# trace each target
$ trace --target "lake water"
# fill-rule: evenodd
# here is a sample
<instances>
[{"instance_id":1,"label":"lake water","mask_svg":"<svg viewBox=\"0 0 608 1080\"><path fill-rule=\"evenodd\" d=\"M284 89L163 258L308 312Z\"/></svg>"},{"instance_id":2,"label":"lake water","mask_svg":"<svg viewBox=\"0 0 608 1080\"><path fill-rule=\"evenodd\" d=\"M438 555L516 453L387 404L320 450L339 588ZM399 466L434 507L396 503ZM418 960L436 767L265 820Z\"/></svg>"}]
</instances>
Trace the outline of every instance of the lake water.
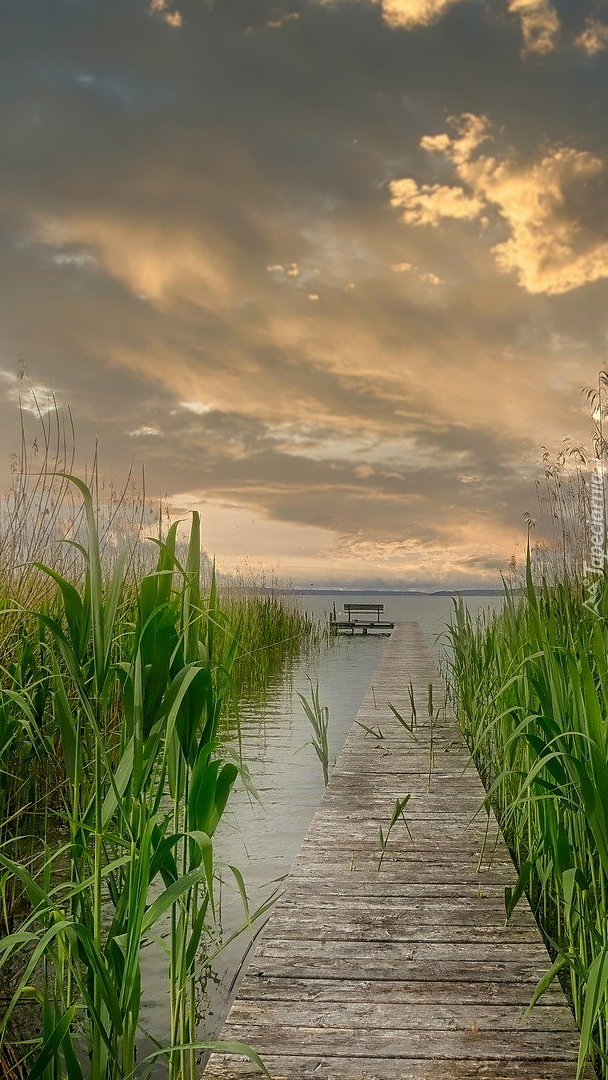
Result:
<instances>
[{"instance_id":1,"label":"lake water","mask_svg":"<svg viewBox=\"0 0 608 1080\"><path fill-rule=\"evenodd\" d=\"M242 754L258 797L254 797L238 780L214 840L216 861L237 866L244 876L252 912L269 897L289 871L323 793L322 767L310 744L311 730L297 693L310 697L311 683L319 686L320 703L329 707L330 763L337 757L375 670L387 638L373 633L336 636L309 655L302 656L280 682L270 687L263 706L259 702L244 702L241 711ZM390 621L418 621L439 660L441 648L436 639L443 634L453 607L450 597L344 594L332 596L302 595L298 601L301 607L319 620L328 621L334 599L339 614L344 602L384 602L384 617ZM204 1009L206 1038L217 1037L236 987L252 932L246 931L217 957L206 981ZM167 1006L160 952L156 962L152 953L146 961L146 1000L141 1022L159 1038L167 1038L163 1020ZM229 871L225 871L226 885L222 890L221 915L225 934L243 923L243 906ZM469 597L466 601L471 612L501 606L502 597Z\"/></svg>"}]
</instances>

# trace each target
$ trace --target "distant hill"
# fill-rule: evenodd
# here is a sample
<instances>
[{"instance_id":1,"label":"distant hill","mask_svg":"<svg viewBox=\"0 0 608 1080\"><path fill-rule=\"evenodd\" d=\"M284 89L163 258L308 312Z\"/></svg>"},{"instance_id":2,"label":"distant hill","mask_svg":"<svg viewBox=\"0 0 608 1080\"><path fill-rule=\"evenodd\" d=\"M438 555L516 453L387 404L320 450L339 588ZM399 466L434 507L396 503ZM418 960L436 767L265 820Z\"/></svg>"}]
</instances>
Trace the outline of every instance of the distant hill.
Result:
<instances>
[{"instance_id":1,"label":"distant hill","mask_svg":"<svg viewBox=\"0 0 608 1080\"><path fill-rule=\"evenodd\" d=\"M375 596L381 595L410 596L450 596L454 595L473 596L491 596L503 594L503 589L460 589L427 591L419 590L381 589L348 588L338 587L332 588L294 588L294 592L300 595L349 595L353 594Z\"/></svg>"}]
</instances>

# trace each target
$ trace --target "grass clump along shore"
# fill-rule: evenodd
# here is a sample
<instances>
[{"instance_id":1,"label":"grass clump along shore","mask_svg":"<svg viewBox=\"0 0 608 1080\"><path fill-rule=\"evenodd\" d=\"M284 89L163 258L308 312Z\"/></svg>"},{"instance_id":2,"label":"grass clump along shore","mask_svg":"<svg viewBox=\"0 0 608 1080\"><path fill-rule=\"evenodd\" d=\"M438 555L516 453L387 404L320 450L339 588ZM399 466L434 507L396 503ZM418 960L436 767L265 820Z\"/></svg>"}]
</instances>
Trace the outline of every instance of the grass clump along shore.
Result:
<instances>
[{"instance_id":1,"label":"grass clump along shore","mask_svg":"<svg viewBox=\"0 0 608 1080\"><path fill-rule=\"evenodd\" d=\"M48 481L77 490L84 514L78 538L70 542L69 574L38 559L0 582L3 655L0 682L0 1064L9 1075L34 1080L121 1080L145 1076L160 1062L172 1080L192 1080L197 1075L199 1006L196 980L222 945L218 916L214 834L243 764L223 740L225 714L238 715L238 698L248 687L257 688L310 638L313 626L276 592L231 589L224 596L212 571L206 575L197 513L192 515L187 542L179 544L177 522L148 545L156 556L134 557L133 546L102 545L96 503L89 486L76 477L64 475ZM167 956L167 1046L141 1036L142 950L156 939ZM222 870L234 876L243 897L243 927L254 921L237 867Z\"/></svg>"},{"instance_id":2,"label":"grass clump along shore","mask_svg":"<svg viewBox=\"0 0 608 1080\"><path fill-rule=\"evenodd\" d=\"M589 604L584 572L585 552L589 552L590 488L578 458L573 486L562 486L563 463L547 475L549 505L559 541L556 550L540 545L528 555L523 589L507 588L503 610L475 623L461 600L457 603L449 632L453 649L450 662L451 690L459 722L471 749L519 873L517 884L505 897L508 918L525 891L550 949L547 973L537 988L535 999L559 976L570 1000L580 1032L577 1079L589 1055L600 1077L608 1078L608 583L603 570L594 608ZM595 460L605 454L605 443L596 440ZM556 514L561 502L566 513Z\"/></svg>"}]
</instances>

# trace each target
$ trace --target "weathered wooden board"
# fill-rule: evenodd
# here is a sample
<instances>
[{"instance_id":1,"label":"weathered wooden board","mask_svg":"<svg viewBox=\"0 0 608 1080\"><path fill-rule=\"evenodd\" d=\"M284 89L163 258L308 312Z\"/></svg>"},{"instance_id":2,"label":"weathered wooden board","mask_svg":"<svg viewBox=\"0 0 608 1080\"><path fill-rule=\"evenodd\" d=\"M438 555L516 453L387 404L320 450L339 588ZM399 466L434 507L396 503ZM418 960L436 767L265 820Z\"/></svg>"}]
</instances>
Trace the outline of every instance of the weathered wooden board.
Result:
<instances>
[{"instance_id":1,"label":"weathered wooden board","mask_svg":"<svg viewBox=\"0 0 608 1080\"><path fill-rule=\"evenodd\" d=\"M405 1007L404 1002L368 1001L350 1002L347 1014L341 1002L309 1001L301 1004L291 1022L297 1027L344 1028L345 1019L358 1029L371 1028L392 1032L403 1031L405 1022L409 1031L470 1031L475 1028L485 1032L526 1031L534 1033L539 1031L566 1032L571 1044L572 1034L572 1016L567 1006L539 1010L524 1021L509 1006L483 1005L479 1002L463 1004L429 1003L415 1010ZM245 1027L258 1019L262 1008L279 1028L285 1020L283 1001L265 1001L261 1006L258 1001L240 1000L233 1005L231 1020L233 1024L239 1023Z\"/></svg>"},{"instance_id":2,"label":"weathered wooden board","mask_svg":"<svg viewBox=\"0 0 608 1080\"><path fill-rule=\"evenodd\" d=\"M578 1035L560 987L554 984L525 1021L521 1017L535 986L550 962L530 910L522 903L509 924L505 926L504 889L517 877L493 816L485 813L483 788L462 741L430 653L417 624L398 624L387 645L279 902L264 931L221 1037L246 1043L260 1054L276 1080L575 1080ZM260 1071L238 1054L213 1055L205 1071L205 1080L257 1080ZM385 836L396 800L410 796L403 817L392 829L380 867L380 828ZM416 716L413 725L409 681L414 689ZM433 684L433 715L429 713L428 683ZM389 701L412 731L398 720Z\"/></svg>"},{"instance_id":3,"label":"weathered wooden board","mask_svg":"<svg viewBox=\"0 0 608 1080\"><path fill-rule=\"evenodd\" d=\"M273 1080L372 1080L523 1080L575 1080L575 1063L571 1060L521 1059L512 1057L498 1061L486 1058L425 1057L415 1060L392 1056L357 1057L345 1044L340 1055L324 1056L311 1050L305 1055L283 1055L267 1053L264 1060ZM205 1071L205 1080L260 1080L260 1072L258 1068L233 1056L226 1056L223 1061L215 1056Z\"/></svg>"},{"instance_id":4,"label":"weathered wooden board","mask_svg":"<svg viewBox=\"0 0 608 1080\"><path fill-rule=\"evenodd\" d=\"M438 962L436 956L423 958L411 951L409 958L401 958L398 963L389 955L384 957L326 956L326 942L320 943L315 957L293 959L290 954L264 956L256 955L250 970L251 977L274 975L298 978L366 979L392 980L398 977L408 981L440 980L477 983L488 981L525 984L524 995L527 1003L530 999L533 989L548 966L540 957L530 961L512 958L507 961L485 957L483 961L453 957Z\"/></svg>"},{"instance_id":5,"label":"weathered wooden board","mask_svg":"<svg viewBox=\"0 0 608 1080\"><path fill-rule=\"evenodd\" d=\"M437 1008L442 1005L463 1006L485 1003L490 1008L498 1004L510 1024L517 1029L528 1000L522 981L492 981L484 973L479 982L450 980L441 980L436 972L426 973L427 977L407 979L400 970L398 979L370 978L359 980L344 977L343 973L334 979L327 975L323 978L300 978L291 974L266 977L261 973L242 982L237 1002L254 1001L257 1007L272 1001L321 1002L343 1005L347 1003L365 1002L374 1005L380 1003L386 1008L392 1005L405 1004L416 1007L409 1011L416 1018L422 1005ZM544 1026L543 1011L546 1006L559 1006L558 1013L564 1008L564 999L559 985L553 984L535 1007L530 1023L534 1024L537 1017L541 1030ZM553 1014L556 1009L550 1008L548 1013ZM424 973L416 969L414 975ZM512 1009L513 1004L520 1008Z\"/></svg>"}]
</instances>

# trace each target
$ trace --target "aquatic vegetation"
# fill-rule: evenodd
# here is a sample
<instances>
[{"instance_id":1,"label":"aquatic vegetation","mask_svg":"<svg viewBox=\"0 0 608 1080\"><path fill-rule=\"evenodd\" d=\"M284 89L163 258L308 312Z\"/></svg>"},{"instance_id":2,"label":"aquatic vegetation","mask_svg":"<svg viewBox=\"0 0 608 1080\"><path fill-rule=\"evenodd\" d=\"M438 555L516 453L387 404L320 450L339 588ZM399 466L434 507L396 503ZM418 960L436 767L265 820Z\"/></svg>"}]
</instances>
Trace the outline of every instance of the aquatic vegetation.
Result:
<instances>
[{"instance_id":1,"label":"aquatic vegetation","mask_svg":"<svg viewBox=\"0 0 608 1080\"><path fill-rule=\"evenodd\" d=\"M193 515L184 555L179 545L177 522L152 542L157 552L154 568L137 576L126 544L104 560L92 492L78 477L64 478L78 490L84 508L85 542L72 541L81 565L70 577L40 560L33 570L50 586L28 594L27 608L8 586L2 617L11 621L7 663L0 672L0 888L4 934L0 939L0 975L10 997L0 1022L0 1053L24 1004L36 1014L38 1031L17 1045L22 1067L30 1079L116 1080L147 1074L156 1058L165 1058L170 1078L187 1080L197 1073L197 978L202 963L222 946L215 910L214 834L241 766L222 750L222 719L229 705L238 714L238 696L246 676L234 674L244 654L251 665L262 640L265 654L285 658L281 635L303 639L309 625L292 611L282 620L278 599L253 598L242 613L234 597L226 614L213 569L206 589L198 514ZM138 1062L142 995L141 951L160 936L168 955L169 1041ZM245 926L262 913L244 910ZM230 867L245 898L240 871Z\"/></svg>"},{"instance_id":2,"label":"aquatic vegetation","mask_svg":"<svg viewBox=\"0 0 608 1080\"><path fill-rule=\"evenodd\" d=\"M390 835L397 823L401 820L407 831L410 842L412 838L407 820L403 814L411 798L410 792L401 799L396 799L393 809L392 814L386 829L379 827L379 847L380 851L377 866L378 873L380 871L385 856Z\"/></svg>"},{"instance_id":3,"label":"aquatic vegetation","mask_svg":"<svg viewBox=\"0 0 608 1080\"><path fill-rule=\"evenodd\" d=\"M82 480L69 478L83 496L89 543L79 549L86 567L81 588L41 562L37 567L57 585L60 599L53 612L44 604L35 612L39 628L39 673L31 684L10 680L2 693L4 761L10 760L11 741L25 731L28 752L51 755L58 783L55 809L45 808L41 829L39 805L31 808L36 840L15 829L3 839L0 858L5 880L18 883L21 918L17 929L5 935L0 945L0 968L20 967L0 1028L4 1036L23 997L36 998L40 1007L41 1036L23 1049L29 1077L83 1076L79 1052L84 1044L91 1080L113 1080L134 1075L142 994L140 952L166 914L171 918L169 988L171 1024L170 1076L184 1078L196 1075L196 977L198 957L213 907L213 836L239 769L222 759L217 735L224 701L233 691L231 673L239 639L225 635L221 648L216 647L217 593L214 581L207 599L201 594L199 521L193 514L186 562L182 567L176 555L177 523L159 545L157 568L139 582L131 627L119 614L128 556L126 547L117 557L109 583L104 582L92 495ZM42 727L32 701L42 683L50 721Z\"/></svg>"},{"instance_id":4,"label":"aquatic vegetation","mask_svg":"<svg viewBox=\"0 0 608 1080\"><path fill-rule=\"evenodd\" d=\"M462 600L457 600L449 634L452 644L451 689L458 717L519 870L518 885L505 896L508 917L525 891L545 936L552 958L546 977L540 982L535 998L559 975L568 993L581 1034L577 1078L590 1052L602 1077L608 1074L608 586L604 574L598 616L585 605L580 575L535 585L528 555L525 594L507 588L503 611L474 624Z\"/></svg>"},{"instance_id":5,"label":"aquatic vegetation","mask_svg":"<svg viewBox=\"0 0 608 1080\"><path fill-rule=\"evenodd\" d=\"M323 776L325 787L329 781L329 752L328 735L330 714L328 706L320 706L320 692L318 683L313 687L311 680L311 691L310 702L305 696L298 692L298 696L313 731L313 736L311 744L322 766Z\"/></svg>"}]
</instances>

